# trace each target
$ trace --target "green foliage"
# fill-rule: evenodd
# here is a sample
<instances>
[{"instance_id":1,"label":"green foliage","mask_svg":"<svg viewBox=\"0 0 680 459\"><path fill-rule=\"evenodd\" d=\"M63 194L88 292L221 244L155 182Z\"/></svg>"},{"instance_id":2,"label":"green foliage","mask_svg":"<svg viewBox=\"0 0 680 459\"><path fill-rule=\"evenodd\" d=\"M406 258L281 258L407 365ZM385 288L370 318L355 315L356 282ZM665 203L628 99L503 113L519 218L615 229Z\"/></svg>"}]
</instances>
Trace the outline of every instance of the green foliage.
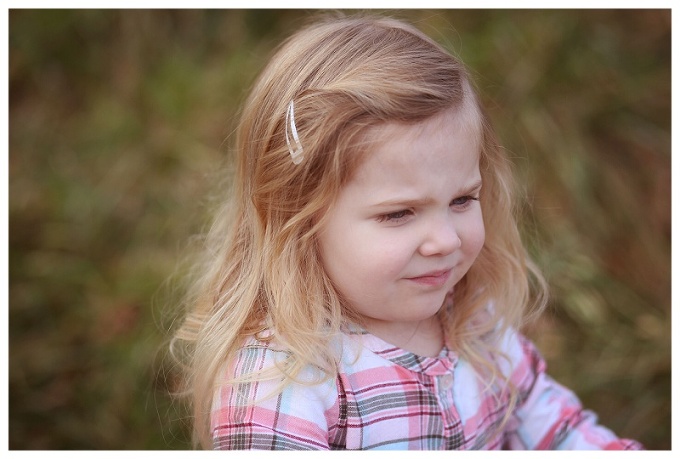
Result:
<instances>
[{"instance_id":1,"label":"green foliage","mask_svg":"<svg viewBox=\"0 0 680 459\"><path fill-rule=\"evenodd\" d=\"M298 11L96 10L11 10L9 16L9 264L10 268L9 315L9 445L11 449L177 449L190 447L186 411L166 393L175 386L175 372L164 351L177 310L181 287L168 288L166 282L178 269L189 239L206 225L210 196L229 147L239 104L275 46L315 12ZM470 67L503 142L514 161L527 198L522 210L530 251L547 274L552 288L551 308L529 332L547 358L552 376L574 390L618 435L640 439L649 449L670 449L671 339L670 220L670 162L671 26L669 10L424 11L410 10L388 12L412 21L463 58Z\"/></svg>"}]
</instances>

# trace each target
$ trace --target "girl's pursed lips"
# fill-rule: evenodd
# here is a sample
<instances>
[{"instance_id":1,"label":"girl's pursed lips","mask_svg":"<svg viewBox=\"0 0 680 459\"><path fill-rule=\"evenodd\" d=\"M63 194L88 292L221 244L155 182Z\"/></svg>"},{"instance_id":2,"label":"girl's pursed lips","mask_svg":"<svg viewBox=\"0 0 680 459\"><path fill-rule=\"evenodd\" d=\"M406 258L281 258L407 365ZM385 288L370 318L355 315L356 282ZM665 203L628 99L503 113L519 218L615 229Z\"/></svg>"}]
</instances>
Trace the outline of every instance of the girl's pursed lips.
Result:
<instances>
[{"instance_id":1,"label":"girl's pursed lips","mask_svg":"<svg viewBox=\"0 0 680 459\"><path fill-rule=\"evenodd\" d=\"M419 283L433 286L437 286L445 284L449 277L452 271L452 267L447 269L431 271L415 276L404 278L407 280L413 281Z\"/></svg>"},{"instance_id":2,"label":"girl's pursed lips","mask_svg":"<svg viewBox=\"0 0 680 459\"><path fill-rule=\"evenodd\" d=\"M429 271L424 273L411 276L407 276L407 278L412 279L426 277L438 277L445 274L449 273L452 269L453 268L443 268L445 269L441 269Z\"/></svg>"}]
</instances>

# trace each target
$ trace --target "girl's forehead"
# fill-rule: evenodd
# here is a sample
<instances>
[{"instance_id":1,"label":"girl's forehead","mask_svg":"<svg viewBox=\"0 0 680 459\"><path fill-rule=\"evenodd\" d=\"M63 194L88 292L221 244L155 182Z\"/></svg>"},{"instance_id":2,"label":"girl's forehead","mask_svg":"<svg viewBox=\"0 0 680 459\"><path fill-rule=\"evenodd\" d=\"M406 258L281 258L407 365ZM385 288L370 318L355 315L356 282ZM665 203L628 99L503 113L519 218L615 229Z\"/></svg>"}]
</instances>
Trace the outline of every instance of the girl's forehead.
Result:
<instances>
[{"instance_id":1,"label":"girl's forehead","mask_svg":"<svg viewBox=\"0 0 680 459\"><path fill-rule=\"evenodd\" d=\"M463 106L449 108L430 118L416 123L396 122L387 122L369 129L368 138L375 150L390 144L400 142L412 142L426 138L432 140L439 138L443 141L448 141L452 132L474 139L478 145L481 141L482 131L482 118L478 108L472 104L464 104Z\"/></svg>"},{"instance_id":2,"label":"girl's forehead","mask_svg":"<svg viewBox=\"0 0 680 459\"><path fill-rule=\"evenodd\" d=\"M435 174L445 171L451 180L468 180L467 175L477 175L481 146L481 124L476 115L458 110L450 110L422 122L413 124L399 123L388 123L375 129L373 140L365 156L355 171L350 181L361 186L368 185L372 187L382 183L393 185L400 182L405 184L424 171L428 174Z\"/></svg>"}]
</instances>

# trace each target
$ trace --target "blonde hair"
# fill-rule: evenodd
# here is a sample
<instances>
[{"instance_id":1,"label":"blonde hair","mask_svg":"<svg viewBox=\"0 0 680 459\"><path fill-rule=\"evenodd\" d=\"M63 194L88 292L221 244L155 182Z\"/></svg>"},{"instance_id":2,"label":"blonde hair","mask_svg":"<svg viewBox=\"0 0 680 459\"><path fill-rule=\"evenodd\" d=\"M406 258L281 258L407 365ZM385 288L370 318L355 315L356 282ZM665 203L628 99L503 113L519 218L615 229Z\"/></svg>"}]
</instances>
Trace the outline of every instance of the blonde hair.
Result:
<instances>
[{"instance_id":1,"label":"blonde hair","mask_svg":"<svg viewBox=\"0 0 680 459\"><path fill-rule=\"evenodd\" d=\"M533 272L539 288L535 304L543 304L544 282L526 256L513 214L513 183L510 165L475 95L463 64L418 29L391 18L338 17L324 20L301 30L284 42L259 77L244 106L237 135L237 164L231 207L226 202L208 236L204 260L187 301L189 310L171 345L174 353L187 364L186 387L193 409L195 437L202 446L211 448L210 409L220 369L234 357L246 337L267 329L271 339L288 349L290 356L283 371L290 381L308 364L322 369L327 377L334 377L336 356L330 343L345 321L354 319L325 273L318 254L317 235L335 198L370 149L366 134L372 128L391 121L418 123L472 98L482 121L480 164L483 185L480 198L486 229L486 241L476 262L455 288L454 307L440 313L453 348L479 369L497 378L497 366L489 364L489 353L495 353L496 341L488 337L497 336L508 326L519 327L531 302L529 274ZM286 141L286 112L292 100L295 105L295 124L304 152L302 163L294 165Z\"/></svg>"}]
</instances>

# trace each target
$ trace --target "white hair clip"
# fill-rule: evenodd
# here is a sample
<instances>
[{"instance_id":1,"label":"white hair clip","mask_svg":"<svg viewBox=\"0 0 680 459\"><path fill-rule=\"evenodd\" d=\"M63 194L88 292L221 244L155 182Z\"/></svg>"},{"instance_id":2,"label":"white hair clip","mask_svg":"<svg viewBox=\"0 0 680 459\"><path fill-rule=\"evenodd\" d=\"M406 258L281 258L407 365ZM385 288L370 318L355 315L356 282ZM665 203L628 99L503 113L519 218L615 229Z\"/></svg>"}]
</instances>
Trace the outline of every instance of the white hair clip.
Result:
<instances>
[{"instance_id":1,"label":"white hair clip","mask_svg":"<svg viewBox=\"0 0 680 459\"><path fill-rule=\"evenodd\" d=\"M296 165L301 163L303 159L303 149L300 141L298 135L295 123L294 112L294 103L292 100L288 107L285 124L286 124L286 129L285 133L287 145L289 150L292 161ZM296 148L291 145L291 135ZM289 135L289 131L292 133Z\"/></svg>"}]
</instances>

